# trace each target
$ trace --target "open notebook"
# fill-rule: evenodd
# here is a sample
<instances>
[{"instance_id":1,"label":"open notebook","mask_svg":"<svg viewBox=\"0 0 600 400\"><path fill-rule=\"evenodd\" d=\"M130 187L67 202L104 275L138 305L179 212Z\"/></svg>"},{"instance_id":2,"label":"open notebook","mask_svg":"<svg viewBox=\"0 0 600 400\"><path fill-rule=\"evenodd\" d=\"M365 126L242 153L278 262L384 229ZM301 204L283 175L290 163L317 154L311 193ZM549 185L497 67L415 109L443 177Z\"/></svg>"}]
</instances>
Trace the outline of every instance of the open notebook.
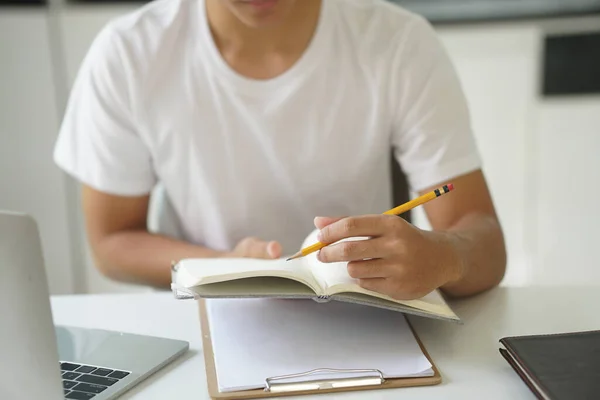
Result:
<instances>
[{"instance_id":1,"label":"open notebook","mask_svg":"<svg viewBox=\"0 0 600 400\"><path fill-rule=\"evenodd\" d=\"M213 298L311 298L322 302L333 300L372 306L417 315L447 320L460 321L437 289L420 299L405 301L396 300L388 296L364 289L358 285L356 280L348 276L347 263L321 263L314 253L302 258L288 261L284 259L266 260L243 258L197 259L183 259L174 266L172 289L180 297ZM316 229L306 239L302 247L316 243Z\"/></svg>"}]
</instances>

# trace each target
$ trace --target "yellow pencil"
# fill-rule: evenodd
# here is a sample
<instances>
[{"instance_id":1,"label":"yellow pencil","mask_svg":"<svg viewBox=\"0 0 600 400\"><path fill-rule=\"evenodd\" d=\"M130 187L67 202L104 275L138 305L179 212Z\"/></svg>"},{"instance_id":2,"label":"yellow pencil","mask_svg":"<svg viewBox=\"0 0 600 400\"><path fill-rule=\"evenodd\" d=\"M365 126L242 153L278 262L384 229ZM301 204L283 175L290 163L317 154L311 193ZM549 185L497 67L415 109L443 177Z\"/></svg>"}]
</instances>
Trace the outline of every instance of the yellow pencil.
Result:
<instances>
[{"instance_id":1,"label":"yellow pencil","mask_svg":"<svg viewBox=\"0 0 600 400\"><path fill-rule=\"evenodd\" d=\"M453 184L447 184L440 188L434 190L421 196L383 213L385 215L399 215L415 208L416 207L452 191L454 188ZM318 242L301 250L291 257L287 259L287 261L306 256L321 249L328 245Z\"/></svg>"}]
</instances>

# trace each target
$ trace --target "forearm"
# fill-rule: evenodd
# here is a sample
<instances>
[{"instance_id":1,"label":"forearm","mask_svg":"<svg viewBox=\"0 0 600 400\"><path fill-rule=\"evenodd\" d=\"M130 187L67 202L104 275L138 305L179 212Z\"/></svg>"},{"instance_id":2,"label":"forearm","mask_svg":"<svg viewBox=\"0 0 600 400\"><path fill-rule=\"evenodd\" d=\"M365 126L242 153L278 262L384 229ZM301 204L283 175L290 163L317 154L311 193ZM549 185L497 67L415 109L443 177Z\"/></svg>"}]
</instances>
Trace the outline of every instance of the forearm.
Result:
<instances>
[{"instance_id":1,"label":"forearm","mask_svg":"<svg viewBox=\"0 0 600 400\"><path fill-rule=\"evenodd\" d=\"M441 289L449 295L457 297L469 296L489 289L499 284L504 276L506 265L506 250L502 230L496 218L481 214L469 214L460 220L445 232L449 241L454 261L459 272L458 279L445 285Z\"/></svg>"},{"instance_id":2,"label":"forearm","mask_svg":"<svg viewBox=\"0 0 600 400\"><path fill-rule=\"evenodd\" d=\"M151 286L159 288L168 288L171 282L170 267L172 262L185 258L196 258L223 257L224 253L170 238L153 234L142 230L135 231L124 231L111 234L97 241L92 247L97 267L103 274L112 279L127 283L132 283Z\"/></svg>"}]
</instances>

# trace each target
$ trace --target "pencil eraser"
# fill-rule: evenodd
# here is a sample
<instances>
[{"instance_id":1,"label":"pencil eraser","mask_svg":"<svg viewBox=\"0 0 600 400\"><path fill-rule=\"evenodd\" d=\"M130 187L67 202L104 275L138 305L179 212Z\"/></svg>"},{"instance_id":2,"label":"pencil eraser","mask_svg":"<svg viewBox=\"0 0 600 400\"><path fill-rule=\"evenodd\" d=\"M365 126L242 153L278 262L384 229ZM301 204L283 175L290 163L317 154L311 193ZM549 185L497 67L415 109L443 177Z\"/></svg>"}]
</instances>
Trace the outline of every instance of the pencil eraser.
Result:
<instances>
[{"instance_id":1,"label":"pencil eraser","mask_svg":"<svg viewBox=\"0 0 600 400\"><path fill-rule=\"evenodd\" d=\"M447 186L449 190L450 191L451 191L455 188L454 187L452 183L448 184Z\"/></svg>"}]
</instances>

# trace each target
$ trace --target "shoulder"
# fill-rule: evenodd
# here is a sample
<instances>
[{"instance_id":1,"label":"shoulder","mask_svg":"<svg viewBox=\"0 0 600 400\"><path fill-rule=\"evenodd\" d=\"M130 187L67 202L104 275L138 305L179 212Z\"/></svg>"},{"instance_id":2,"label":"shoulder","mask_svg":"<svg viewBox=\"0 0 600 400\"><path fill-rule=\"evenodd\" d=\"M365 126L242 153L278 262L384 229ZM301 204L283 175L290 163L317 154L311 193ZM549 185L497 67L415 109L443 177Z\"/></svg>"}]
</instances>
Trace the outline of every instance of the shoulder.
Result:
<instances>
[{"instance_id":1,"label":"shoulder","mask_svg":"<svg viewBox=\"0 0 600 400\"><path fill-rule=\"evenodd\" d=\"M171 30L179 27L197 10L199 2L191 0L154 0L137 9L113 19L106 25L105 29L113 32L131 40L142 39L150 39L158 37L167 33Z\"/></svg>"},{"instance_id":2,"label":"shoulder","mask_svg":"<svg viewBox=\"0 0 600 400\"><path fill-rule=\"evenodd\" d=\"M89 57L101 63L119 63L120 67L129 70L133 68L137 74L163 56L180 37L186 34L190 24L190 17L194 15L198 2L191 0L155 0L135 10L117 17L109 21L99 32L91 45L88 53Z\"/></svg>"},{"instance_id":3,"label":"shoulder","mask_svg":"<svg viewBox=\"0 0 600 400\"><path fill-rule=\"evenodd\" d=\"M357 47L373 56L385 54L393 57L405 51L419 47L428 47L429 49L439 47L439 43L436 32L429 22L422 16L408 10L389 0L331 0L332 13L340 22L345 35L351 37Z\"/></svg>"}]
</instances>

